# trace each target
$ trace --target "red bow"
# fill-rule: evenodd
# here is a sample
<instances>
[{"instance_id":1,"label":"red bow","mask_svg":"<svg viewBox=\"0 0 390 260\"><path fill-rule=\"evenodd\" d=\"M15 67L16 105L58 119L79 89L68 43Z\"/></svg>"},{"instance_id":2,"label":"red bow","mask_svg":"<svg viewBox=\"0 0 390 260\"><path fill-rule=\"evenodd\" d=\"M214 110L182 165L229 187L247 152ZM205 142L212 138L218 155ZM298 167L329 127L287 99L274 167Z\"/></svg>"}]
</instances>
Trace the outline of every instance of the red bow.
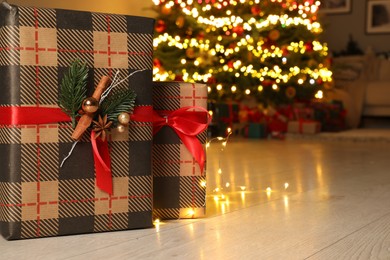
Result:
<instances>
[{"instance_id":1,"label":"red bow","mask_svg":"<svg viewBox=\"0 0 390 260\"><path fill-rule=\"evenodd\" d=\"M46 124L64 122L70 122L71 118L67 115L59 108L31 107L0 107L0 125L31 125ZM93 152L96 174L96 185L102 190L112 195L112 183L111 162L107 140L103 141L98 138L94 138L95 132L91 131L91 141ZM151 106L142 106L136 108L131 116L132 120L140 122L150 122L150 118L152 114L152 110Z\"/></svg>"},{"instance_id":2,"label":"red bow","mask_svg":"<svg viewBox=\"0 0 390 260\"><path fill-rule=\"evenodd\" d=\"M205 161L206 160L204 151L202 145L199 141L196 136L206 130L211 118L207 110L201 107L191 106L193 107L184 107L174 111L154 111L153 118L153 131L155 135L163 126L168 126L172 128L193 156L198 163L200 167L201 172L203 173ZM188 111L193 109L199 110L201 111Z\"/></svg>"}]
</instances>

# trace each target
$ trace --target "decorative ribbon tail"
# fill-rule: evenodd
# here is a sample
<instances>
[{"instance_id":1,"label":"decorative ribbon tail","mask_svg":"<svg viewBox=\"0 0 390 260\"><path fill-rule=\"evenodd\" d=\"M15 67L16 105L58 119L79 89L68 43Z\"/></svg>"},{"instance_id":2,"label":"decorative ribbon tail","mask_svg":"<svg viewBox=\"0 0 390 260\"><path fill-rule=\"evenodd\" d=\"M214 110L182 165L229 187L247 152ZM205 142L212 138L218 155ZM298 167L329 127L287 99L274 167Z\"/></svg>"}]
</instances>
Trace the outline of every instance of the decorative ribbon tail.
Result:
<instances>
[{"instance_id":1,"label":"decorative ribbon tail","mask_svg":"<svg viewBox=\"0 0 390 260\"><path fill-rule=\"evenodd\" d=\"M205 152L202 145L199 141L196 136L189 136L182 133L178 131L175 131L186 147L193 156L199 165L201 174L203 174L205 162Z\"/></svg>"},{"instance_id":2,"label":"decorative ribbon tail","mask_svg":"<svg viewBox=\"0 0 390 260\"><path fill-rule=\"evenodd\" d=\"M111 166L111 162L107 140L103 141L99 138L95 138L95 133L93 130L91 133L91 142L93 150L94 161L96 174L96 183L97 187L106 192L112 195L113 191L112 177Z\"/></svg>"}]
</instances>

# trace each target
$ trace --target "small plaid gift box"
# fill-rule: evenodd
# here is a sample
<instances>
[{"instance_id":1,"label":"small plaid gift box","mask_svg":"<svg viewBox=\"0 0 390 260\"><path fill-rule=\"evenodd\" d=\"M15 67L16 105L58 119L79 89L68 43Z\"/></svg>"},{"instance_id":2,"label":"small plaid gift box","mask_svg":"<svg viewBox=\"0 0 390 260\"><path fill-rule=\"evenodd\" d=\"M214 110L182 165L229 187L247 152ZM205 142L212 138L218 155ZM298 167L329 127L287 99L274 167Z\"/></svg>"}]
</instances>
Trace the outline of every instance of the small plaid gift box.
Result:
<instances>
[{"instance_id":1,"label":"small plaid gift box","mask_svg":"<svg viewBox=\"0 0 390 260\"><path fill-rule=\"evenodd\" d=\"M207 108L207 87L202 84L197 84L177 82L155 82L153 88L153 106L160 119L154 122L155 133L153 141L153 214L155 218L165 219L196 218L205 216L206 177L204 169L205 161L204 146L207 136L208 115Z\"/></svg>"},{"instance_id":2,"label":"small plaid gift box","mask_svg":"<svg viewBox=\"0 0 390 260\"><path fill-rule=\"evenodd\" d=\"M152 223L152 179L151 170L152 122L132 121L127 131L121 133L114 128L108 136L111 157L110 161L112 174L112 194L106 193L96 186L94 159L89 135L85 134L75 147L72 154L61 168L61 162L71 149L74 142L71 138L73 129L71 123L64 119L58 107L59 85L64 74L75 59L85 62L89 68L88 90L90 94L104 74L110 76L118 72L121 79L135 71L141 71L123 82L122 86L132 88L137 95L135 110L152 111L152 55L153 19L138 17L42 8L12 6L3 2L0 6L0 75L1 81L0 112L0 227L2 235L7 239L17 239L151 227ZM53 114L56 122L48 123L47 114Z\"/></svg>"},{"instance_id":3,"label":"small plaid gift box","mask_svg":"<svg viewBox=\"0 0 390 260\"><path fill-rule=\"evenodd\" d=\"M299 120L297 121L290 121L288 122L287 131L289 133L311 134L315 134L321 131L321 124L319 121L311 120Z\"/></svg>"}]
</instances>

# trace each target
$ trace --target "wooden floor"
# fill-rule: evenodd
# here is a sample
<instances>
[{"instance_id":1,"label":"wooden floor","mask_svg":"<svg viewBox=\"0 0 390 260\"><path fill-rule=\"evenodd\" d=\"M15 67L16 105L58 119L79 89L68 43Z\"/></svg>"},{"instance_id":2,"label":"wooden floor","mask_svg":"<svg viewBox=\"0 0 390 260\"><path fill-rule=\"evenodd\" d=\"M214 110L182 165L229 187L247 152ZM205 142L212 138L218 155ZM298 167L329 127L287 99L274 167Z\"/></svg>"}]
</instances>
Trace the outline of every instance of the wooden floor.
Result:
<instances>
[{"instance_id":1,"label":"wooden floor","mask_svg":"<svg viewBox=\"0 0 390 260\"><path fill-rule=\"evenodd\" d=\"M208 218L189 220L178 220L162 223L152 229L138 230L8 242L0 238L0 259L7 259L390 259L390 142L366 142L298 140L232 140L223 152L221 144L215 141L208 151ZM212 192L217 188L224 188L219 192ZM223 173L218 173L219 167Z\"/></svg>"}]
</instances>

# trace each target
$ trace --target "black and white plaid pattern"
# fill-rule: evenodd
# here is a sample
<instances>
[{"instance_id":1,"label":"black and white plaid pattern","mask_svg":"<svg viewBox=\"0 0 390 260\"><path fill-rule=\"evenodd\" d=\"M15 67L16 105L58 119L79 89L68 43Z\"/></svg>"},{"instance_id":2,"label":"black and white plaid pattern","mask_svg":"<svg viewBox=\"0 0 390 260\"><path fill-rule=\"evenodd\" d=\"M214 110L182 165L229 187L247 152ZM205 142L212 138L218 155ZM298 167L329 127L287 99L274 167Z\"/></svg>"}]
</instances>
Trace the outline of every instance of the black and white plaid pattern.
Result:
<instances>
[{"instance_id":1,"label":"black and white plaid pattern","mask_svg":"<svg viewBox=\"0 0 390 260\"><path fill-rule=\"evenodd\" d=\"M152 226L151 148L152 144L152 123L141 123L133 122L129 127L129 132L122 134L114 130L109 135L113 175L113 196L100 191L96 186L92 152L87 132L78 144L72 155L61 169L59 164L69 152L73 142L70 137L72 130L70 123L63 123L44 125L0 126L0 227L2 235L8 239L16 239L150 227ZM118 69L122 77L136 70L143 70L126 81L124 86L134 89L137 95L136 106L152 106L152 74L152 51L153 19L137 17L43 8L9 6L1 3L0 52L0 72L2 95L0 95L0 106L16 106L57 107L59 84L70 63L76 59L86 62L90 69L88 86L90 94L103 74L111 77Z\"/></svg>"}]
</instances>

